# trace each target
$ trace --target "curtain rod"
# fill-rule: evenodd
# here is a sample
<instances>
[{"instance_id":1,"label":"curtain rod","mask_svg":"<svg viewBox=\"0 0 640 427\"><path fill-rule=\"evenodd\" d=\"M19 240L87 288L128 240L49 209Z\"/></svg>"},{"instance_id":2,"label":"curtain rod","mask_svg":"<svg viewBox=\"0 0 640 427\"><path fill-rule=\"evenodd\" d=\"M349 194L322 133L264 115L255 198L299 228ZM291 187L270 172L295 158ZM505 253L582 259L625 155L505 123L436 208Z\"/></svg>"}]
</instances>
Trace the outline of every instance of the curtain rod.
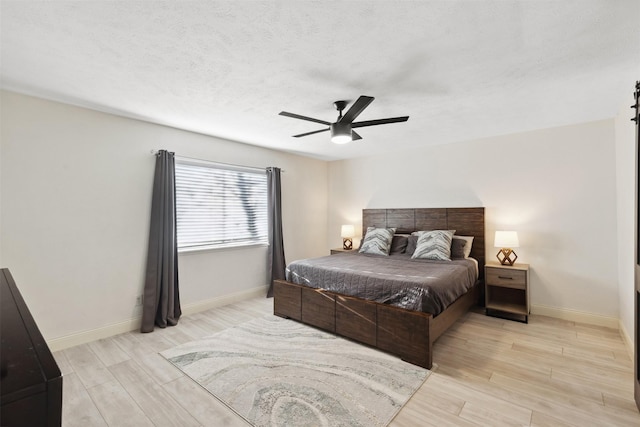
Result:
<instances>
[{"instance_id":1,"label":"curtain rod","mask_svg":"<svg viewBox=\"0 0 640 427\"><path fill-rule=\"evenodd\" d=\"M202 162L210 164L230 167L246 169L260 171L264 172L267 168L262 168L235 164L219 162L203 159L189 157L176 155L174 154L175 158L180 159L197 161L198 162ZM151 153L152 155L156 155L160 151L152 148ZM283 173L286 171L281 168L281 172Z\"/></svg>"}]
</instances>

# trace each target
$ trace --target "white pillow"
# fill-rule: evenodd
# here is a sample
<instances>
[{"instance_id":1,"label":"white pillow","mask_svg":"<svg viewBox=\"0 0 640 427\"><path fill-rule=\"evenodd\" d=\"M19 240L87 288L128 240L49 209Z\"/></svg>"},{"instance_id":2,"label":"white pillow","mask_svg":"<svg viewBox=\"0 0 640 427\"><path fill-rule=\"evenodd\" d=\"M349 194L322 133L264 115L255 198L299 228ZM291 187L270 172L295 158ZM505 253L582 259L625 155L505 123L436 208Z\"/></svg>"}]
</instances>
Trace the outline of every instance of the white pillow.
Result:
<instances>
[{"instance_id":1,"label":"white pillow","mask_svg":"<svg viewBox=\"0 0 640 427\"><path fill-rule=\"evenodd\" d=\"M396 228L382 228L368 227L366 233L359 250L360 253L376 254L388 256Z\"/></svg>"},{"instance_id":2,"label":"white pillow","mask_svg":"<svg viewBox=\"0 0 640 427\"><path fill-rule=\"evenodd\" d=\"M443 260L450 261L451 247L453 232L450 230L433 230L435 231L425 232L419 236L416 248L412 256L412 259L422 259Z\"/></svg>"},{"instance_id":3,"label":"white pillow","mask_svg":"<svg viewBox=\"0 0 640 427\"><path fill-rule=\"evenodd\" d=\"M413 236L420 236L423 234L433 231L439 231L437 230L422 230L420 231L415 231L410 234ZM453 234L455 234L456 230L447 230L449 231Z\"/></svg>"}]
</instances>

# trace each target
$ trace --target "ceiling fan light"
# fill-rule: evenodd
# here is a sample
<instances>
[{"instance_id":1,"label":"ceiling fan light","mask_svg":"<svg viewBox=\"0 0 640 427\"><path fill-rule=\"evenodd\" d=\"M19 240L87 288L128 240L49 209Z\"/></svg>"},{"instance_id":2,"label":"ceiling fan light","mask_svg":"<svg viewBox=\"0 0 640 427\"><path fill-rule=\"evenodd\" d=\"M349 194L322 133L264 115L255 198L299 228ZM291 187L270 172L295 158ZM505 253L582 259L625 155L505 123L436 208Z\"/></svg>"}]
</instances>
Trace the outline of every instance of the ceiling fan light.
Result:
<instances>
[{"instance_id":1,"label":"ceiling fan light","mask_svg":"<svg viewBox=\"0 0 640 427\"><path fill-rule=\"evenodd\" d=\"M331 141L336 144L344 144L348 143L352 141L352 139L350 136L346 135L335 135L337 136L332 136Z\"/></svg>"},{"instance_id":2,"label":"ceiling fan light","mask_svg":"<svg viewBox=\"0 0 640 427\"><path fill-rule=\"evenodd\" d=\"M351 128L350 124L336 122L336 123L331 124L331 142L338 144L344 144L352 141L352 137Z\"/></svg>"}]
</instances>

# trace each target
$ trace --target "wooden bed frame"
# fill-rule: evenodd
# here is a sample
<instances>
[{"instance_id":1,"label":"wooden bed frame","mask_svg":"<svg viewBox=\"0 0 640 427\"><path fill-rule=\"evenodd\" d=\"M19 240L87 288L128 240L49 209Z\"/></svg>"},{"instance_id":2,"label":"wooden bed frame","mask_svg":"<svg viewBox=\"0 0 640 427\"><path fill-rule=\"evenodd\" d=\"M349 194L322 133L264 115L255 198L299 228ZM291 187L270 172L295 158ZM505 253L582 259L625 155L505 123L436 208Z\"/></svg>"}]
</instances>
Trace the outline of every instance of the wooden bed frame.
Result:
<instances>
[{"instance_id":1,"label":"wooden bed frame","mask_svg":"<svg viewBox=\"0 0 640 427\"><path fill-rule=\"evenodd\" d=\"M485 241L484 208L475 208L370 209L363 209L363 237L368 226L383 227L396 227L398 234L421 230L447 229L456 230L457 235L474 236L471 254L478 262L480 276L476 285L437 316L427 313L413 311L320 289L310 288L281 280L274 281L274 315L296 320L368 345L398 356L408 362L430 369L432 365L432 346L436 339L479 301L483 282L485 259Z\"/></svg>"}]
</instances>

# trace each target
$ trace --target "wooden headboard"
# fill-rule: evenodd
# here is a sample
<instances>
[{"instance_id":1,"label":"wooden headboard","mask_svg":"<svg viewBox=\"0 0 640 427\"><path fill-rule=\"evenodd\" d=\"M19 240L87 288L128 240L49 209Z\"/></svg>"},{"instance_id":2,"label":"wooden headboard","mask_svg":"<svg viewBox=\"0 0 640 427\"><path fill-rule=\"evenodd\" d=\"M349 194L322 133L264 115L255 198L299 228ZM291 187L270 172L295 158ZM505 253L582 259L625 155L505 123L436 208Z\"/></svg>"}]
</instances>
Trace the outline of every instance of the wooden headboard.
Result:
<instances>
[{"instance_id":1,"label":"wooden headboard","mask_svg":"<svg viewBox=\"0 0 640 427\"><path fill-rule=\"evenodd\" d=\"M398 234L407 234L414 231L427 230L456 230L456 235L469 236L474 236L474 239L470 256L476 259L478 263L480 278L483 280L485 260L485 228L484 207L476 207L472 208L437 208L393 209L363 209L363 231L362 236L364 237L367 227L395 227Z\"/></svg>"}]
</instances>

